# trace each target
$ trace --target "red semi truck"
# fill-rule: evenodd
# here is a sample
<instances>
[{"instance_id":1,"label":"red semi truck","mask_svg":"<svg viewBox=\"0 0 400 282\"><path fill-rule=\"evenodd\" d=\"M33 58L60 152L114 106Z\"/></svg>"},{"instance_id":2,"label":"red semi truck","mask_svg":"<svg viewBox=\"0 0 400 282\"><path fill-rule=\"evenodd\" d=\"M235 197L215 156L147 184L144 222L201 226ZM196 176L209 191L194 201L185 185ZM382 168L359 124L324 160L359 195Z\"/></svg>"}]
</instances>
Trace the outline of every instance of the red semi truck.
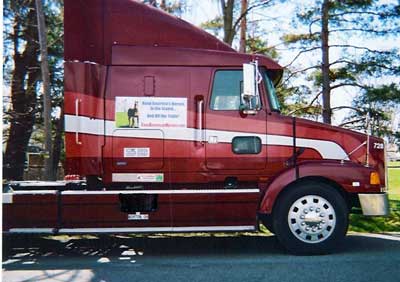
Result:
<instances>
[{"instance_id":1,"label":"red semi truck","mask_svg":"<svg viewBox=\"0 0 400 282\"><path fill-rule=\"evenodd\" d=\"M257 231L260 221L273 232L284 246L293 253L317 254L332 251L346 234L349 213L360 208L365 216L382 216L388 214L384 143L382 139L317 122L282 115L274 87L282 76L282 67L267 56L239 53L207 33L181 20L149 6L130 0L65 0L65 112L66 174L81 176L86 182L26 183L12 183L3 195L4 211L3 230L10 233L86 233L228 231Z\"/></svg>"}]
</instances>

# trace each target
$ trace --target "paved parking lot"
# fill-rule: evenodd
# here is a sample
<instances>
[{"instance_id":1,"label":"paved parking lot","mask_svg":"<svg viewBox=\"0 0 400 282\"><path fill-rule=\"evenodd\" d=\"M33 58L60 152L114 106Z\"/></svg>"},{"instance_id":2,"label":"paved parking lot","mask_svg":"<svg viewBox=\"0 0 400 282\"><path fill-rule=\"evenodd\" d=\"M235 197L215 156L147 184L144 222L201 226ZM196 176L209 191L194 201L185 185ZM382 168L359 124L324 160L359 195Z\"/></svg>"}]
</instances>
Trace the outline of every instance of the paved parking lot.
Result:
<instances>
[{"instance_id":1,"label":"paved parking lot","mask_svg":"<svg viewBox=\"0 0 400 282\"><path fill-rule=\"evenodd\" d=\"M347 281L355 282L362 281L400 281L400 237L360 234L349 235L343 245L338 247L337 253L323 256L294 256L286 254L279 246L274 236L265 236L257 234L225 237L213 236L208 237L191 235L183 237L164 235L145 237L115 236L95 236L77 237L59 236L53 237L31 236L6 237L3 241L3 281L11 282L20 281L67 281L71 282L150 281L208 281L280 281Z\"/></svg>"}]
</instances>

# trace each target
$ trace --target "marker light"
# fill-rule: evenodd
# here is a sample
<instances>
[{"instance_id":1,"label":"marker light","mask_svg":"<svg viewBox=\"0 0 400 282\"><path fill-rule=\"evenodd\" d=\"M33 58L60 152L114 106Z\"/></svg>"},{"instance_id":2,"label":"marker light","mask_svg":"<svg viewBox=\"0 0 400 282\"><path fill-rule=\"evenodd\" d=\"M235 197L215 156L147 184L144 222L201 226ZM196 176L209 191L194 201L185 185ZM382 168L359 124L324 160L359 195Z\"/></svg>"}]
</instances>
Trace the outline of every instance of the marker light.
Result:
<instances>
[{"instance_id":1,"label":"marker light","mask_svg":"<svg viewBox=\"0 0 400 282\"><path fill-rule=\"evenodd\" d=\"M370 184L373 185L380 185L380 181L379 174L376 172L371 172L370 177Z\"/></svg>"}]
</instances>

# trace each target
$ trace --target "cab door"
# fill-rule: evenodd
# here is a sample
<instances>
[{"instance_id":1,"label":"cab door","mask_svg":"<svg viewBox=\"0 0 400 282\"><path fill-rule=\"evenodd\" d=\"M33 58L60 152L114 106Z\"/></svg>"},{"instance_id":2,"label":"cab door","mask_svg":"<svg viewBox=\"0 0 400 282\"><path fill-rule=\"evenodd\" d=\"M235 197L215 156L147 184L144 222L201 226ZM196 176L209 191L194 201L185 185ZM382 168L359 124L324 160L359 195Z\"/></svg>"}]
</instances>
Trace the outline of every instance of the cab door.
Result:
<instances>
[{"instance_id":1,"label":"cab door","mask_svg":"<svg viewBox=\"0 0 400 282\"><path fill-rule=\"evenodd\" d=\"M112 170L117 176L131 173L132 176L129 181L135 181L136 173L146 171L159 173L164 165L164 133L163 128L145 126L150 108L149 104L166 100L159 95L155 95L154 90L155 79L161 76L154 69L139 67L126 67L114 66L111 70L111 89L105 106L107 112L114 120L112 127L108 128L108 132L112 134L106 145L109 149L106 161L112 163Z\"/></svg>"},{"instance_id":2,"label":"cab door","mask_svg":"<svg viewBox=\"0 0 400 282\"><path fill-rule=\"evenodd\" d=\"M261 109L255 115L245 114L239 110L240 105L243 80L243 73L242 69L216 69L214 72L209 102L206 108L206 136L205 141L206 145L206 167L210 170L220 171L225 170L255 171L265 169L267 162L267 152L265 144L266 138L266 115L265 106L261 104Z\"/></svg>"}]
</instances>

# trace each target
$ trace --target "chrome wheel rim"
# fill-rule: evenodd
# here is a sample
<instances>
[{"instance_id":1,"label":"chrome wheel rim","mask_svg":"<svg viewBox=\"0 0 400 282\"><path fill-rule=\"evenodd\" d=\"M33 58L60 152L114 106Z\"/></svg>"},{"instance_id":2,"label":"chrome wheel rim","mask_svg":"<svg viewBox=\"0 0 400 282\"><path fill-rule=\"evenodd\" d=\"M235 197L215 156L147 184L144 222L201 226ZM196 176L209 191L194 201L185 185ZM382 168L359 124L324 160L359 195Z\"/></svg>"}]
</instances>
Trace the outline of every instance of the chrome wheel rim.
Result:
<instances>
[{"instance_id":1,"label":"chrome wheel rim","mask_svg":"<svg viewBox=\"0 0 400 282\"><path fill-rule=\"evenodd\" d=\"M300 198L293 203L289 210L288 217L288 224L293 235L300 240L307 243L319 243L325 240L331 236L335 229L336 223L336 216L335 211L331 203L321 196L313 195L308 195Z\"/></svg>"}]
</instances>

